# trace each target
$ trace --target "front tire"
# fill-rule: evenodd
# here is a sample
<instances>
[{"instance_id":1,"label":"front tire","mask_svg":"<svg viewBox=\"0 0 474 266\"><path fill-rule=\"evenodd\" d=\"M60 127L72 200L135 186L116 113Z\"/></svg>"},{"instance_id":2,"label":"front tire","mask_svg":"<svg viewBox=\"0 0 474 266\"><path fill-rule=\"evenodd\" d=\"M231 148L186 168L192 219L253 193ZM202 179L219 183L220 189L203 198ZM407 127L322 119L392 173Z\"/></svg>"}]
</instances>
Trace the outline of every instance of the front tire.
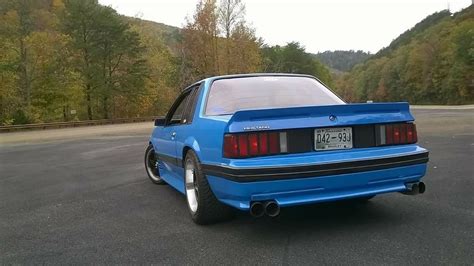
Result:
<instances>
[{"instance_id":1,"label":"front tire","mask_svg":"<svg viewBox=\"0 0 474 266\"><path fill-rule=\"evenodd\" d=\"M232 212L231 208L219 202L213 193L210 187L206 177L202 171L202 169L198 159L194 151L190 150L186 154L184 162L184 179L187 202L188 208L193 221L198 224L208 224L226 220L232 217Z\"/></svg>"},{"instance_id":2,"label":"front tire","mask_svg":"<svg viewBox=\"0 0 474 266\"><path fill-rule=\"evenodd\" d=\"M164 180L160 177L158 166L158 162L154 148L152 144L151 145L150 143L145 152L145 159L144 157L145 167L146 171L149 178L154 184L158 184L160 185L165 184Z\"/></svg>"}]
</instances>

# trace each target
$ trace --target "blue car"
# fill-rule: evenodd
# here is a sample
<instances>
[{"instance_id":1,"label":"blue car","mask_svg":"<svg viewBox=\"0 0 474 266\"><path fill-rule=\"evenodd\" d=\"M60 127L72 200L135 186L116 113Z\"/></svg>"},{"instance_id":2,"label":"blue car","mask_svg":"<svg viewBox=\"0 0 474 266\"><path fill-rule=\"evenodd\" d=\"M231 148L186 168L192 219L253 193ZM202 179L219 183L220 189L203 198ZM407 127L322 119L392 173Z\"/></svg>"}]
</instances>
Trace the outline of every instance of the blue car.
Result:
<instances>
[{"instance_id":1,"label":"blue car","mask_svg":"<svg viewBox=\"0 0 474 266\"><path fill-rule=\"evenodd\" d=\"M246 74L213 77L202 80L184 89L170 109L166 117L157 119L145 156L146 172L154 184L168 184L186 196L191 217L197 224L207 224L231 217L233 208L247 212L256 217L267 215L273 217L278 215L281 207L349 199L367 201L379 193L400 192L412 195L425 192L425 184L419 180L425 175L428 159L428 151L417 144L417 131L407 103L367 103L347 104L315 77L307 75L285 74Z\"/></svg>"}]
</instances>

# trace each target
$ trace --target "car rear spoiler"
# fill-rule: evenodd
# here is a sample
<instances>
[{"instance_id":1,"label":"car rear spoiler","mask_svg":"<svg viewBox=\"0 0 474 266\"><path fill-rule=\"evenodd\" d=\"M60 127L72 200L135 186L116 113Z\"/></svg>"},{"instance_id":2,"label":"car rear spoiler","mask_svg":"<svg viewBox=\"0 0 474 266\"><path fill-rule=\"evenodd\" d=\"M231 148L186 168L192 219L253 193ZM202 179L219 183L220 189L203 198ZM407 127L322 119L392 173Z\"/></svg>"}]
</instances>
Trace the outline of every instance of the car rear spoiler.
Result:
<instances>
[{"instance_id":1,"label":"car rear spoiler","mask_svg":"<svg viewBox=\"0 0 474 266\"><path fill-rule=\"evenodd\" d=\"M414 119L409 110L409 104L405 102L398 102L394 103L369 103L347 104L320 106L294 107L286 108L263 109L251 110L244 110L235 112L228 122L226 131L231 133L236 132L262 130L273 130L293 128L323 127L340 126L362 124L374 124L413 121Z\"/></svg>"}]
</instances>

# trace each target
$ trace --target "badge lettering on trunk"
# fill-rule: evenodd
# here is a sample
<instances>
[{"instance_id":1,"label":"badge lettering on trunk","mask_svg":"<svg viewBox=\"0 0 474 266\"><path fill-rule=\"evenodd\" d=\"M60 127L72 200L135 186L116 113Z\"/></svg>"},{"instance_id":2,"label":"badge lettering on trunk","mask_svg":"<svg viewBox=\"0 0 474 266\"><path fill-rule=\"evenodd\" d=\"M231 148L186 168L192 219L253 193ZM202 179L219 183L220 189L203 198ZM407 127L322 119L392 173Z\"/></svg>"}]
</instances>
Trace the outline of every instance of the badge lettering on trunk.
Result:
<instances>
[{"instance_id":1,"label":"badge lettering on trunk","mask_svg":"<svg viewBox=\"0 0 474 266\"><path fill-rule=\"evenodd\" d=\"M243 130L246 131L262 130L265 130L270 129L270 126L264 125L262 126L254 126L244 127Z\"/></svg>"}]
</instances>

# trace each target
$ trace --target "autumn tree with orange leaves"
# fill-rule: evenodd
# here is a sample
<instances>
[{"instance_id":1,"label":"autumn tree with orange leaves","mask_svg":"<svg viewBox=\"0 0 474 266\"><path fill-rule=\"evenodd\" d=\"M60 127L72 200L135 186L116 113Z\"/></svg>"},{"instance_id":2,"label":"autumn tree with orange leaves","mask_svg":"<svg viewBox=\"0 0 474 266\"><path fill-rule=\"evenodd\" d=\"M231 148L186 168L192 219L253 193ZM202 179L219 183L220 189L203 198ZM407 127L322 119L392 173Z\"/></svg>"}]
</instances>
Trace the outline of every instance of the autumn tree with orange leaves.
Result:
<instances>
[{"instance_id":1,"label":"autumn tree with orange leaves","mask_svg":"<svg viewBox=\"0 0 474 266\"><path fill-rule=\"evenodd\" d=\"M244 21L245 8L244 4L238 0L222 0L219 4L214 0L205 0L198 3L193 17L188 19L187 23L183 30L183 40L181 50L183 62L186 62L181 70L186 80L194 80L214 75L255 72L260 69L261 61L260 47L261 43L255 36L255 31Z\"/></svg>"}]
</instances>

